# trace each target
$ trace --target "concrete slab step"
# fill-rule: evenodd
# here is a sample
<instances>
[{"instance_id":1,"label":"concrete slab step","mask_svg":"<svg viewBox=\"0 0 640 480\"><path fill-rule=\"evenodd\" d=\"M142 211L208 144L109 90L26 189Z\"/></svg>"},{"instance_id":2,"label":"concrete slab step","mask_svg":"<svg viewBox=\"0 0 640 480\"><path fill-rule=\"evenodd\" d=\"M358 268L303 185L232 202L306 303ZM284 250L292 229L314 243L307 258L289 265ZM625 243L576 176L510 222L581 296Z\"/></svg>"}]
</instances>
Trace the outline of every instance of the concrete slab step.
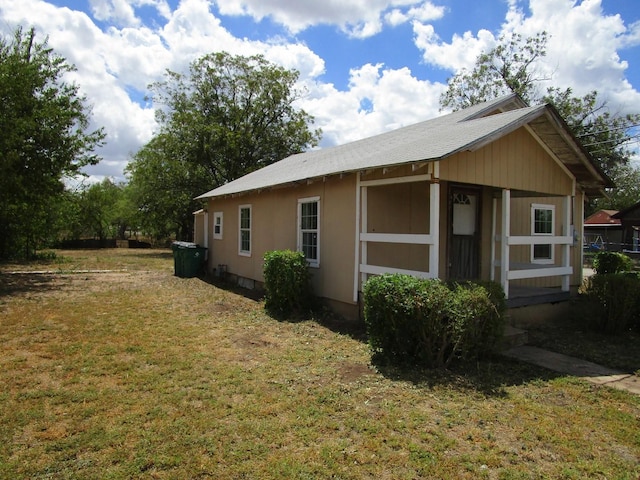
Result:
<instances>
[{"instance_id":1,"label":"concrete slab step","mask_svg":"<svg viewBox=\"0 0 640 480\"><path fill-rule=\"evenodd\" d=\"M503 355L546 368L550 370L578 377L597 385L602 385L640 395L640 377L635 375L606 367L581 359L549 351L531 346L517 346L502 352Z\"/></svg>"}]
</instances>

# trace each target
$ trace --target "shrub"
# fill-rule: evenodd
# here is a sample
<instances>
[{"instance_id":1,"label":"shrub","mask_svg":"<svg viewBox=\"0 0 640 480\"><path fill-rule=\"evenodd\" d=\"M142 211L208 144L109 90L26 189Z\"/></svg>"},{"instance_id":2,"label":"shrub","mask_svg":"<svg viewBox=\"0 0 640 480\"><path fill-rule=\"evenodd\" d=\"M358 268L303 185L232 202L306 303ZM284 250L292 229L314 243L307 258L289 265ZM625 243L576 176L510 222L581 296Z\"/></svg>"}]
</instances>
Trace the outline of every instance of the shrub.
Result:
<instances>
[{"instance_id":1,"label":"shrub","mask_svg":"<svg viewBox=\"0 0 640 480\"><path fill-rule=\"evenodd\" d=\"M634 273L598 273L585 280L582 290L581 300L583 301L581 312L588 328L600 332L614 334L625 332L632 328L640 328L640 276Z\"/></svg>"},{"instance_id":2,"label":"shrub","mask_svg":"<svg viewBox=\"0 0 640 480\"><path fill-rule=\"evenodd\" d=\"M418 363L433 367L447 366L454 358L475 358L494 349L503 332L504 293L498 292L499 286L491 286L491 292L481 285L469 283L447 285L438 280L422 280L406 275L393 274L373 277L364 286L364 312L369 342L375 356L393 363Z\"/></svg>"},{"instance_id":3,"label":"shrub","mask_svg":"<svg viewBox=\"0 0 640 480\"><path fill-rule=\"evenodd\" d=\"M476 358L496 350L499 345L504 333L505 323L506 301L504 291L501 285L495 282L466 282L459 284L453 283L450 288L454 291L455 304L457 308L456 314L452 321L463 325L465 329L461 353L463 357Z\"/></svg>"},{"instance_id":4,"label":"shrub","mask_svg":"<svg viewBox=\"0 0 640 480\"><path fill-rule=\"evenodd\" d=\"M597 274L612 274L632 271L633 263L630 257L622 253L605 251L595 254L593 261L593 268Z\"/></svg>"},{"instance_id":5,"label":"shrub","mask_svg":"<svg viewBox=\"0 0 640 480\"><path fill-rule=\"evenodd\" d=\"M274 315L283 318L288 318L295 314L299 314L311 308L312 295L310 284L310 275L308 269L308 264L303 253L289 250L267 251L264 256L265 308Z\"/></svg>"},{"instance_id":6,"label":"shrub","mask_svg":"<svg viewBox=\"0 0 640 480\"><path fill-rule=\"evenodd\" d=\"M447 310L449 292L445 285L437 281L425 282L407 275L384 275L369 279L364 288L364 316L370 345L374 354L394 363L413 361L428 363L443 355L439 353L440 347L436 339L444 336L442 318Z\"/></svg>"}]
</instances>

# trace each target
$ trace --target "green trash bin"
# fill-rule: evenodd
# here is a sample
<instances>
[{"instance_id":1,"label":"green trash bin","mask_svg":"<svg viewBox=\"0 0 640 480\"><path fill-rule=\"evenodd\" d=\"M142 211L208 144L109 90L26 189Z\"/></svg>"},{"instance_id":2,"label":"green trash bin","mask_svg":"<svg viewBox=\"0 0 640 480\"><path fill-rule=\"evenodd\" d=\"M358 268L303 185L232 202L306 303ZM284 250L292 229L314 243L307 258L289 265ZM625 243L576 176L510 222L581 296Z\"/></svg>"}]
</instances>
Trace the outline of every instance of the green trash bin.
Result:
<instances>
[{"instance_id":1,"label":"green trash bin","mask_svg":"<svg viewBox=\"0 0 640 480\"><path fill-rule=\"evenodd\" d=\"M174 258L174 275L184 278L189 278L196 277L200 272L203 266L205 260L206 248L200 246L194 243L188 242L173 242L172 247Z\"/></svg>"}]
</instances>

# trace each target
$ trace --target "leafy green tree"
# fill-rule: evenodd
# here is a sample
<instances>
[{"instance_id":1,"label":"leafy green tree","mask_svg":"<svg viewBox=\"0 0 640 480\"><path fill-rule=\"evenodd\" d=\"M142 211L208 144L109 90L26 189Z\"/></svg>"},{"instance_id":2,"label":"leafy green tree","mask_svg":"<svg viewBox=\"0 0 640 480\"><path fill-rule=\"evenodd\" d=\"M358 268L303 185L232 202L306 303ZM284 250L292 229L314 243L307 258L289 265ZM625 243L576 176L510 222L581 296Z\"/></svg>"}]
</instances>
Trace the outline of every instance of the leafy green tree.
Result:
<instances>
[{"instance_id":1,"label":"leafy green tree","mask_svg":"<svg viewBox=\"0 0 640 480\"><path fill-rule=\"evenodd\" d=\"M123 187L112 182L109 178L105 178L101 183L97 183L90 186L79 194L79 207L80 223L83 228L83 236L97 238L101 240L116 238L119 228L119 213L117 210L118 201L124 196Z\"/></svg>"},{"instance_id":2,"label":"leafy green tree","mask_svg":"<svg viewBox=\"0 0 640 480\"><path fill-rule=\"evenodd\" d=\"M85 98L80 95L77 86L63 81L61 77L75 69L47 46L47 40L38 43L34 29L26 32L17 27L12 38L0 38L0 147L1 174L0 179L0 258L19 255L31 255L42 242L54 234L53 207L64 195L63 178L78 175L84 166L96 164L100 159L93 151L105 139L102 129L88 132L89 118Z\"/></svg>"},{"instance_id":3,"label":"leafy green tree","mask_svg":"<svg viewBox=\"0 0 640 480\"><path fill-rule=\"evenodd\" d=\"M186 161L182 158L172 136L167 134L159 134L135 154L127 169L129 179L128 190L131 200L138 208L138 224L156 240L172 237L188 241L192 236L193 222L193 211L199 208L200 203L193 201L194 197L210 188L210 176L202 166Z\"/></svg>"},{"instance_id":4,"label":"leafy green tree","mask_svg":"<svg viewBox=\"0 0 640 480\"><path fill-rule=\"evenodd\" d=\"M616 188L611 191L607 197L600 198L595 201L593 209L596 210L601 209L622 210L635 204L640 201L640 168L630 164L616 166L611 177L615 178Z\"/></svg>"},{"instance_id":5,"label":"leafy green tree","mask_svg":"<svg viewBox=\"0 0 640 480\"><path fill-rule=\"evenodd\" d=\"M592 156L600 168L617 183L622 180L618 175L627 171L621 168L628 164L633 152L629 147L632 140L638 137L632 128L640 123L640 114L629 114L623 115L611 112L606 102L599 100L597 91L592 91L581 97L574 97L571 88L561 89L552 87L547 89L547 93L541 101L552 103L570 127L573 133Z\"/></svg>"},{"instance_id":6,"label":"leafy green tree","mask_svg":"<svg viewBox=\"0 0 640 480\"><path fill-rule=\"evenodd\" d=\"M600 168L615 180L620 167L628 163L632 153L628 147L630 141L637 137L632 127L640 125L640 114L621 115L610 110L605 102L599 99L596 90L582 97L575 97L571 88L562 89L554 87L547 88L545 92L541 92L540 82L550 80L536 70L536 63L546 55L547 32L542 32L532 37L524 38L516 33L510 37L501 37L498 46L478 57L474 68L470 71L464 70L449 79L447 91L440 98L442 108L457 110L510 93L516 93L529 104L544 103L551 103L565 120L573 133L590 153Z\"/></svg>"},{"instance_id":7,"label":"leafy green tree","mask_svg":"<svg viewBox=\"0 0 640 480\"><path fill-rule=\"evenodd\" d=\"M320 137L320 130L310 130L313 118L295 105L304 93L295 87L299 73L270 63L262 56L233 56L227 53L212 53L204 56L191 64L188 74L167 71L164 81L152 84L153 99L160 107L157 112L157 118L161 126L160 132L134 156L129 169L130 181L143 213L144 223L157 235L165 235L173 231L179 238L190 238L193 224L192 213L199 205L191 200L196 196L250 172L316 145Z\"/></svg>"}]
</instances>

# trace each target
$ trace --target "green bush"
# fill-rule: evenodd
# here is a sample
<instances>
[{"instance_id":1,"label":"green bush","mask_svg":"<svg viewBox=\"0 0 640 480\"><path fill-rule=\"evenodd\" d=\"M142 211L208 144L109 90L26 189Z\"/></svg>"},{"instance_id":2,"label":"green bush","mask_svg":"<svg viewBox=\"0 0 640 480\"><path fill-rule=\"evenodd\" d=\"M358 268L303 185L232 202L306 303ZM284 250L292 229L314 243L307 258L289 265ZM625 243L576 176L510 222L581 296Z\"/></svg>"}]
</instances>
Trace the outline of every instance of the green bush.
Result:
<instances>
[{"instance_id":1,"label":"green bush","mask_svg":"<svg viewBox=\"0 0 640 480\"><path fill-rule=\"evenodd\" d=\"M622 333L633 328L640 329L640 276L634 273L598 273L585 280L580 298L582 303L580 311L588 328L600 332L614 334Z\"/></svg>"},{"instance_id":2,"label":"green bush","mask_svg":"<svg viewBox=\"0 0 640 480\"><path fill-rule=\"evenodd\" d=\"M438 280L422 280L406 275L393 274L373 277L364 285L364 314L370 346L377 357L393 363L417 363L433 367L446 367L454 358L476 358L493 350L502 336L504 325L504 296L499 285L492 284L489 290L482 285L470 283L447 285Z\"/></svg>"},{"instance_id":3,"label":"green bush","mask_svg":"<svg viewBox=\"0 0 640 480\"><path fill-rule=\"evenodd\" d=\"M594 271L598 274L612 274L632 271L633 263L630 257L622 253L616 252L603 251L598 253L594 256L593 263Z\"/></svg>"},{"instance_id":4,"label":"green bush","mask_svg":"<svg viewBox=\"0 0 640 480\"><path fill-rule=\"evenodd\" d=\"M453 290L455 304L457 308L453 322L460 324L464 327L464 348L461 352L462 357L475 358L480 357L496 350L503 337L505 325L506 300L503 288L498 282L466 282L459 284L454 283L449 287Z\"/></svg>"},{"instance_id":5,"label":"green bush","mask_svg":"<svg viewBox=\"0 0 640 480\"><path fill-rule=\"evenodd\" d=\"M300 314L311 309L313 296L311 291L308 264L303 253L289 250L267 251L264 256L265 308L272 314L281 318L289 318L293 315Z\"/></svg>"}]
</instances>

